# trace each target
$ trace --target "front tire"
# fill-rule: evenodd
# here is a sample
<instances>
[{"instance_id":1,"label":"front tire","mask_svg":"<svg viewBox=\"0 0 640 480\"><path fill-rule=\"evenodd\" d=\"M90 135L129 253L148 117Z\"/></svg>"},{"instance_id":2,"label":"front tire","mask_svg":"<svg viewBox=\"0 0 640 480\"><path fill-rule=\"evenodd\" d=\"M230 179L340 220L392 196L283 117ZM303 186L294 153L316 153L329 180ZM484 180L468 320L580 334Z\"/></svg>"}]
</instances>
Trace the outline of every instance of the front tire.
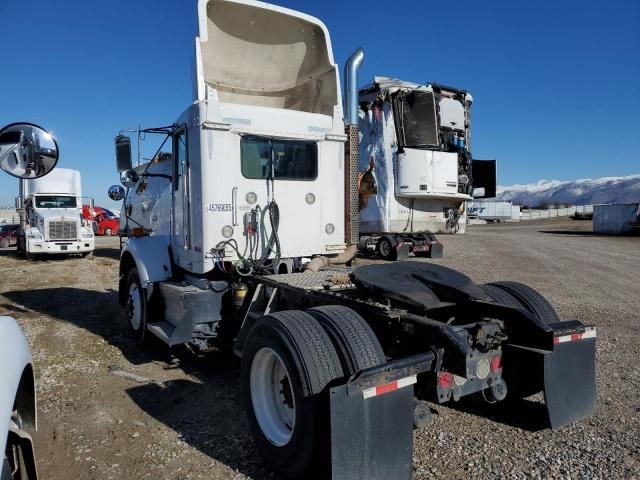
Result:
<instances>
[{"instance_id":1,"label":"front tire","mask_svg":"<svg viewBox=\"0 0 640 480\"><path fill-rule=\"evenodd\" d=\"M125 308L128 324L136 341L141 345L145 338L147 322L147 316L148 306L146 296L146 292L141 283L137 268L132 268L127 274L126 291L127 298Z\"/></svg>"},{"instance_id":2,"label":"front tire","mask_svg":"<svg viewBox=\"0 0 640 480\"><path fill-rule=\"evenodd\" d=\"M243 352L241 372L245 405L251 431L257 448L268 465L280 476L287 479L307 478L328 473L330 463L329 450L329 414L327 388L335 380L343 377L343 371L337 354L328 336L315 319L305 312L297 311L284 311L261 317L252 329Z\"/></svg>"},{"instance_id":3,"label":"front tire","mask_svg":"<svg viewBox=\"0 0 640 480\"><path fill-rule=\"evenodd\" d=\"M8 238L3 238L1 239L0 240L0 248L7 248L10 246L10 242Z\"/></svg>"}]
</instances>

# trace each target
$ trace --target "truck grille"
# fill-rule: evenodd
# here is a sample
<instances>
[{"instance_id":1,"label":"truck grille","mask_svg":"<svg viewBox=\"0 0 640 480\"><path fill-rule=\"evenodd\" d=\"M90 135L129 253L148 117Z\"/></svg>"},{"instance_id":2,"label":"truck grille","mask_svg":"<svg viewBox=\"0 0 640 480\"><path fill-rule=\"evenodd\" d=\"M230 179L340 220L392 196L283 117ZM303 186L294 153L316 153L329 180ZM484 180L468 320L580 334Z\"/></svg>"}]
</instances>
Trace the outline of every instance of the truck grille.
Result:
<instances>
[{"instance_id":1,"label":"truck grille","mask_svg":"<svg viewBox=\"0 0 640 480\"><path fill-rule=\"evenodd\" d=\"M73 221L49 221L49 240L55 240L78 239L77 222Z\"/></svg>"}]
</instances>

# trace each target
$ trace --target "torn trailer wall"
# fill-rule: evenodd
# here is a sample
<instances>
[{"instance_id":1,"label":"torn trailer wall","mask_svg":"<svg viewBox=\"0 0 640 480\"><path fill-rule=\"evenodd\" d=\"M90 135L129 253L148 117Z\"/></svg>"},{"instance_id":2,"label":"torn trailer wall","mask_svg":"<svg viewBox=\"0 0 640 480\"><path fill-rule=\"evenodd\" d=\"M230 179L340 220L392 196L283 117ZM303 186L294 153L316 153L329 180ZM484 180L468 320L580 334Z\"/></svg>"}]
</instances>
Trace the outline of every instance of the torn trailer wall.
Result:
<instances>
[{"instance_id":1,"label":"torn trailer wall","mask_svg":"<svg viewBox=\"0 0 640 480\"><path fill-rule=\"evenodd\" d=\"M372 88L366 88L360 91L360 172L372 169L375 182L375 193L365 195L366 199L360 213L360 234L387 232L394 233L444 232L448 209L459 209L462 213L459 232L464 234L466 219L463 203L472 197L458 191L458 157L456 153L420 148L405 148L403 152L397 144L408 141L420 143L439 143L436 104L425 97L434 97L429 87L393 79L376 77ZM389 95L404 89L411 89L413 94L412 112L408 112L392 102ZM405 137L399 143L396 119L399 114L407 121L411 120L413 112L420 121L412 121L411 128L404 131Z\"/></svg>"}]
</instances>

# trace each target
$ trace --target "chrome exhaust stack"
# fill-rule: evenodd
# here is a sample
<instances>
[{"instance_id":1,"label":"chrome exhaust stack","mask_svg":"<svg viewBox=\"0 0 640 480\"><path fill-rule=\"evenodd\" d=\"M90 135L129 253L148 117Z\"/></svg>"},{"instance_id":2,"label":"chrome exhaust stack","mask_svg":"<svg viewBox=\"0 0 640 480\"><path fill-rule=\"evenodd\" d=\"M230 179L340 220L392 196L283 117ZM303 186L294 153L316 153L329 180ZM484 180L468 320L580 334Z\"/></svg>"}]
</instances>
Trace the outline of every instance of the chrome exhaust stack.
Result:
<instances>
[{"instance_id":1,"label":"chrome exhaust stack","mask_svg":"<svg viewBox=\"0 0 640 480\"><path fill-rule=\"evenodd\" d=\"M345 132L348 138L345 148L345 241L346 245L357 245L359 241L359 209L358 186L359 151L359 120L358 111L359 107L358 96L358 72L364 59L364 52L362 48L358 48L349 58L345 66L344 75L344 108Z\"/></svg>"}]
</instances>

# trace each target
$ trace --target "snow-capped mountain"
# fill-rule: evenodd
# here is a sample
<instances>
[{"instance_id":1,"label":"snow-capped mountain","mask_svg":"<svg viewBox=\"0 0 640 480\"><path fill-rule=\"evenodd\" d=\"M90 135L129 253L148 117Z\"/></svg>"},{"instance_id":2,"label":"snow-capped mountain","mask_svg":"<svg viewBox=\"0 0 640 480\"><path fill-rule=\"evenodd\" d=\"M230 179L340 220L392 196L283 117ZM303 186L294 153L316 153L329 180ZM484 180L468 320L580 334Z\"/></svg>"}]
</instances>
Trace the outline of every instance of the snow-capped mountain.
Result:
<instances>
[{"instance_id":1,"label":"snow-capped mountain","mask_svg":"<svg viewBox=\"0 0 640 480\"><path fill-rule=\"evenodd\" d=\"M533 184L505 186L497 186L497 200L511 200L514 204L527 205L534 207L554 204L559 205L574 205L620 203L631 203L640 202L640 174L622 177L604 177L596 179L581 179L573 181L543 180Z\"/></svg>"}]
</instances>

